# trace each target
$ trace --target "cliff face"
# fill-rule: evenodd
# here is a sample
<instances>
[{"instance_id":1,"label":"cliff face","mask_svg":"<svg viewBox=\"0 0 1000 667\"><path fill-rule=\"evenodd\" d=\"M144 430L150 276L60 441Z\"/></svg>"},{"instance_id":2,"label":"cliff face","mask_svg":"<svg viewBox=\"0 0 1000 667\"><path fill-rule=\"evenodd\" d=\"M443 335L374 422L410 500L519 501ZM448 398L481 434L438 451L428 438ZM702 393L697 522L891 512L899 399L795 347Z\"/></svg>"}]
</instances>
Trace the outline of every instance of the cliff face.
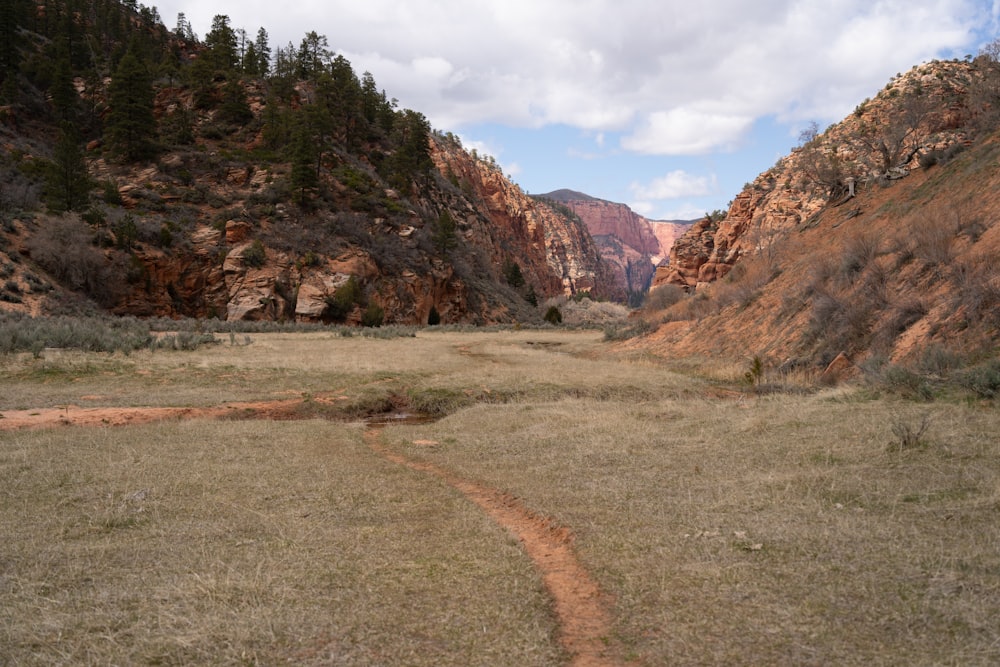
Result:
<instances>
[{"instance_id":1,"label":"cliff face","mask_svg":"<svg viewBox=\"0 0 1000 667\"><path fill-rule=\"evenodd\" d=\"M612 296L615 288L613 274L602 259L600 251L586 227L579 220L525 194L518 186L507 179L496 165L488 161L475 159L459 147L437 140L431 153L440 172L461 183L468 198L462 219L467 238L488 253L491 263L497 268L509 261L517 262L525 278L539 293L571 295L583 291L590 291L603 296Z\"/></svg>"},{"instance_id":2,"label":"cliff face","mask_svg":"<svg viewBox=\"0 0 1000 667\"><path fill-rule=\"evenodd\" d=\"M372 240L374 246L351 244L335 254L316 254L307 260L302 252L290 251L288 235L304 224L295 221L292 207L278 205L273 219L254 224L230 218L222 229L202 224L191 231L189 252L174 252L139 243L132 255L142 263L145 279L140 289L129 289L112 308L117 314L214 317L230 320L279 320L320 321L329 317L329 303L352 278L370 293L369 300L384 310L386 322L413 324L426 323L433 308L445 322L494 322L526 318L530 305L505 285L502 266L516 261L527 284L538 298L586 290L608 294L612 280L591 237L579 222L527 197L495 167L446 142L433 141L431 154L437 168L460 182L460 188L434 187L412 194L414 204L423 210L438 211L455 221L455 247L444 257L434 250L434 224L411 209L404 221L362 216L354 221L365 229L358 234ZM235 178L224 183L229 198L252 197L252 190ZM362 322L362 303L355 303L342 318L346 323ZM145 184L130 184L122 189L132 192L156 180L157 174L145 173ZM326 228L334 229L338 215L329 211L319 217L330 221ZM263 251L263 258L251 256L257 243ZM400 265L397 256L408 259Z\"/></svg>"},{"instance_id":3,"label":"cliff face","mask_svg":"<svg viewBox=\"0 0 1000 667\"><path fill-rule=\"evenodd\" d=\"M587 201L575 200L565 201L566 205L583 220L592 236L597 237L614 236L624 245L637 253L652 256L661 253L659 241L652 229L650 221L634 212L626 205L594 199Z\"/></svg>"},{"instance_id":4,"label":"cliff face","mask_svg":"<svg viewBox=\"0 0 1000 667\"><path fill-rule=\"evenodd\" d=\"M893 80L875 99L864 101L850 117L808 141L755 180L735 198L724 220L700 220L673 247L670 264L660 269L654 285L679 285L696 294L678 300L676 291L664 291L664 310L649 315L660 326L654 334L634 344L670 356L698 354L740 359L755 354L775 368L823 367L842 354L856 362L869 358L876 367L886 360L937 370L940 358L975 359L995 355L1000 328L1000 203L996 158L999 153L996 84L1000 79L1000 63L952 62L926 64Z\"/></svg>"},{"instance_id":5,"label":"cliff face","mask_svg":"<svg viewBox=\"0 0 1000 667\"><path fill-rule=\"evenodd\" d=\"M688 225L684 223L662 222L652 221L632 211L627 205L602 200L568 190L559 190L539 197L543 200L554 200L565 206L580 218L597 244L605 261L614 273L617 298L627 298L628 294L645 293L653 278L657 264L666 256L673 242Z\"/></svg>"},{"instance_id":6,"label":"cliff face","mask_svg":"<svg viewBox=\"0 0 1000 667\"><path fill-rule=\"evenodd\" d=\"M881 186L904 177L918 168L921 157L964 145L969 138L962 124L967 118L972 65L964 62L940 62L917 68L895 79L874 98L861 103L852 115L809 140L759 176L735 197L725 218L708 234L708 225L699 222L672 248L669 265L659 268L652 287L670 283L694 289L724 277L743 256L765 253L777 239L806 224L828 206L845 206L849 211L853 197L862 189Z\"/></svg>"},{"instance_id":7,"label":"cliff face","mask_svg":"<svg viewBox=\"0 0 1000 667\"><path fill-rule=\"evenodd\" d=\"M389 187L370 163L341 156L322 169L318 202L306 207L293 204L286 188L290 164L221 158L220 153L233 150L224 139L162 154L156 163L132 166L106 162L95 149L86 162L92 177L116 191L120 206L97 206L100 216L87 225L76 213L62 218L41 215L0 228L0 258L9 270L0 307L39 314L58 311L66 292L33 290L32 284L51 283L86 294L117 315L217 318L232 320L287 320L362 323L369 309L380 310L385 323L422 324L436 311L442 322L490 323L539 319L538 309L530 302L587 290L603 296L615 296L614 277L582 222L528 197L491 162L475 159L451 139L430 135L431 173L402 192ZM172 108L192 107L188 92L164 90L158 98L158 115ZM64 266L82 244L87 254L83 279L69 280L83 271ZM5 144L23 144L15 126L0 126ZM248 87L250 108L263 114L262 91ZM516 263L523 283L512 285L504 271ZM34 261L34 266L7 259L13 251ZM244 137L251 146L259 144L260 136Z\"/></svg>"}]
</instances>

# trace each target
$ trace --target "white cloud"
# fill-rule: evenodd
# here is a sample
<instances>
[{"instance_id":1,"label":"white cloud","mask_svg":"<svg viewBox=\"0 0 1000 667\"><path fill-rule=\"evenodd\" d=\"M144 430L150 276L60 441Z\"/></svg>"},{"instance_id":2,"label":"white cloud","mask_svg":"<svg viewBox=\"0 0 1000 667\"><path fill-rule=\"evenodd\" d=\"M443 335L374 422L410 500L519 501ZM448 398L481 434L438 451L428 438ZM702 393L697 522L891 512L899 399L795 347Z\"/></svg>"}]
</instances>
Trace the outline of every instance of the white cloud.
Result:
<instances>
[{"instance_id":1,"label":"white cloud","mask_svg":"<svg viewBox=\"0 0 1000 667\"><path fill-rule=\"evenodd\" d=\"M655 208L654 204L651 202L638 200L636 201L632 201L628 203L629 208L645 217L649 217L654 212Z\"/></svg>"},{"instance_id":2,"label":"white cloud","mask_svg":"<svg viewBox=\"0 0 1000 667\"><path fill-rule=\"evenodd\" d=\"M675 170L645 185L636 183L631 184L630 189L635 197L641 200L661 200L703 196L712 194L716 188L715 179L704 176L694 176L682 170Z\"/></svg>"},{"instance_id":3,"label":"white cloud","mask_svg":"<svg viewBox=\"0 0 1000 667\"><path fill-rule=\"evenodd\" d=\"M179 11L185 12L198 34L205 35L215 14L229 15L233 26L246 28L252 37L260 25L270 31L272 48L298 43L309 29L327 35L331 49L344 54L359 72L371 71L380 87L406 107L422 111L436 128L454 131L486 122L533 128L560 125L622 136L621 147L634 153L664 155L699 154L736 147L757 119L770 115L785 123L814 119L825 125L848 114L860 100L877 92L892 75L930 58L965 54L977 28L996 25L997 4L976 0L757 0L728 0L660 6L641 0L440 0L301 0L291 4L258 0L167 0L157 3L167 25L172 26Z\"/></svg>"},{"instance_id":4,"label":"white cloud","mask_svg":"<svg viewBox=\"0 0 1000 667\"><path fill-rule=\"evenodd\" d=\"M627 150L643 154L666 155L698 155L721 149L726 150L733 148L753 124L753 118L748 116L713 114L703 114L687 108L679 108L668 111L658 111L649 114L643 123L630 135L622 138L621 145Z\"/></svg>"}]
</instances>

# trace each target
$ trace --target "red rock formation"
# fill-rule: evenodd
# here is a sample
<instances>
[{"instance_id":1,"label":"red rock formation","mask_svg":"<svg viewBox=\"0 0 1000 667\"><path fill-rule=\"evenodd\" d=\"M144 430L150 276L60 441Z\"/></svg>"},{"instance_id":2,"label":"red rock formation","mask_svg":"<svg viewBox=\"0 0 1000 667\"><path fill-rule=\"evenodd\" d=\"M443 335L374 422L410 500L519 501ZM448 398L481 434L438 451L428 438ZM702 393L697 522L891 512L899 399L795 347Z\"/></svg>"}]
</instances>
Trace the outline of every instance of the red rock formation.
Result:
<instances>
[{"instance_id":1,"label":"red rock formation","mask_svg":"<svg viewBox=\"0 0 1000 667\"><path fill-rule=\"evenodd\" d=\"M591 291L606 296L614 296L615 288L613 276L603 262L599 250L585 227L551 207L528 196L515 184L508 180L494 163L473 158L459 147L442 142L434 142L432 156L440 172L451 176L467 188L473 201L481 201L485 206L485 213L472 207L466 209L460 223L467 240L489 253L496 267L511 259L518 263L526 279L540 294L551 295L560 293L568 295L583 291Z\"/></svg>"},{"instance_id":2,"label":"red rock formation","mask_svg":"<svg viewBox=\"0 0 1000 667\"><path fill-rule=\"evenodd\" d=\"M683 223L661 222L652 221L632 211L627 205L602 200L568 190L560 190L540 196L544 199L552 199L567 207L582 220L601 251L602 256L615 276L616 294L620 299L631 293L644 292L653 278L656 265L665 257L674 241L688 227Z\"/></svg>"},{"instance_id":3,"label":"red rock formation","mask_svg":"<svg viewBox=\"0 0 1000 667\"><path fill-rule=\"evenodd\" d=\"M874 99L862 103L853 114L801 148L796 149L758 177L735 197L726 216L710 234L705 224L695 225L671 250L669 267L660 268L652 285L675 284L691 288L723 278L744 255L766 253L778 239L806 225L826 206L846 205L856 190L904 176L918 167L919 153L965 142L964 133L955 130L961 123L958 103L953 99L970 75L970 64L958 62L940 62L919 67L896 79ZM880 141L895 145L890 134L899 127L897 157L907 163L886 167Z\"/></svg>"},{"instance_id":4,"label":"red rock formation","mask_svg":"<svg viewBox=\"0 0 1000 667\"><path fill-rule=\"evenodd\" d=\"M588 200L570 200L563 202L583 220L592 236L596 238L607 236L615 237L623 244L640 254L652 256L662 253L659 240L653 231L651 221L637 214L626 205L595 199Z\"/></svg>"}]
</instances>

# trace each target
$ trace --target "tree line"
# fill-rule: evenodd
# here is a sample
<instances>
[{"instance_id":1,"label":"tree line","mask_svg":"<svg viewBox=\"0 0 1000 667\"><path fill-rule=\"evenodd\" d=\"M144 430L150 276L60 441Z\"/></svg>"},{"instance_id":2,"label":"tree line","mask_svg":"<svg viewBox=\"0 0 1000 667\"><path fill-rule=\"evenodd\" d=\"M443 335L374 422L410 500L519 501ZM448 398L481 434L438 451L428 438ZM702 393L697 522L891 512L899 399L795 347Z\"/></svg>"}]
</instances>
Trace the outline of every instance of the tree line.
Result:
<instances>
[{"instance_id":1,"label":"tree line","mask_svg":"<svg viewBox=\"0 0 1000 667\"><path fill-rule=\"evenodd\" d=\"M326 36L308 31L297 46L272 47L267 29L259 27L253 37L245 29L233 27L228 16L216 15L204 40L199 41L184 13L178 15L174 30L165 28L156 9L131 0L5 0L0 5L0 104L32 116L36 110L59 130L48 179L49 203L53 208L83 210L87 199L80 175L84 142L98 141L108 157L126 163L152 160L165 149L196 145L196 118L210 115L214 120L208 129L216 139L238 132L260 132L266 152L292 163L291 186L296 200L304 205L320 191L322 168L335 166L338 154L362 155L391 186L405 190L429 174L433 166L429 154L430 125L421 113L398 107L398 102L379 89L370 71L358 76L348 60L331 49ZM189 90L191 105L176 104L158 114L154 105L158 93L168 89ZM257 117L251 112L246 91L253 84L263 91L263 110Z\"/></svg>"}]
</instances>

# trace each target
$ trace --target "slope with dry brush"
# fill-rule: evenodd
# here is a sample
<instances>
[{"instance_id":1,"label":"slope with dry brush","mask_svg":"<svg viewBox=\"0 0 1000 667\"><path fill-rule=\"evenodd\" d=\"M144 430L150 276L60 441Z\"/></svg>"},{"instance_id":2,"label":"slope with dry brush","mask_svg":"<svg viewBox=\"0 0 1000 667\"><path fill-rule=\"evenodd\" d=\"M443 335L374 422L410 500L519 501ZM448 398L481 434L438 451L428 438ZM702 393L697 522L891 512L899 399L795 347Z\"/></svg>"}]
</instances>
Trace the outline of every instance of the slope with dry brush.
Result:
<instances>
[{"instance_id":1,"label":"slope with dry brush","mask_svg":"<svg viewBox=\"0 0 1000 667\"><path fill-rule=\"evenodd\" d=\"M873 100L865 101L852 116L809 141L762 175L735 200L726 219L715 225L707 221L678 243L674 263L651 294L643 316L660 330L636 345L668 355L715 354L735 359L758 354L771 367L821 369L841 353L876 370L891 361L939 374L964 364L976 364L992 356L1000 334L1000 200L996 194L1000 176L995 166L1000 147L993 108L981 101L983 90L997 75L997 61L982 57L973 62L931 63L897 78Z\"/></svg>"}]
</instances>

